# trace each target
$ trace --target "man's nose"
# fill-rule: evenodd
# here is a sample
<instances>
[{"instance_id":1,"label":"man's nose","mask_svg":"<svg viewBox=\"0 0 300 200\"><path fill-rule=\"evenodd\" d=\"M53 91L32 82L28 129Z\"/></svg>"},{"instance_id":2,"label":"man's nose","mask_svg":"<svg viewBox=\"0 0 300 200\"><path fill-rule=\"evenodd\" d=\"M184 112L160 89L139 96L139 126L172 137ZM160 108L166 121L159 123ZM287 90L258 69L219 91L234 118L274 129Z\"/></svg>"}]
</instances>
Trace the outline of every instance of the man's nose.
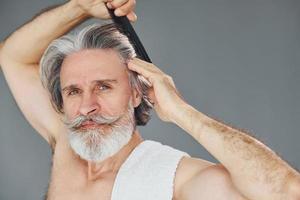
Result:
<instances>
[{"instance_id":1,"label":"man's nose","mask_svg":"<svg viewBox=\"0 0 300 200\"><path fill-rule=\"evenodd\" d=\"M86 116L95 114L99 112L100 108L100 106L97 100L97 97L91 94L84 94L80 106L79 111L81 115L85 115Z\"/></svg>"}]
</instances>

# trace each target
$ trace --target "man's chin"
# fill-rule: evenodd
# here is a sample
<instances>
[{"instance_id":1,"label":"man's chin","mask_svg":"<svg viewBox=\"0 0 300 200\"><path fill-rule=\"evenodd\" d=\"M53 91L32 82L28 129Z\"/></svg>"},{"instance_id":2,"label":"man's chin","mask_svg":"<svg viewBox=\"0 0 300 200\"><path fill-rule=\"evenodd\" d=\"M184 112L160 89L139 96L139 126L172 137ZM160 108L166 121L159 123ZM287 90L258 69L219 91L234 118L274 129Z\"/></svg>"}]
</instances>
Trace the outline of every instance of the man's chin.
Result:
<instances>
[{"instance_id":1,"label":"man's chin","mask_svg":"<svg viewBox=\"0 0 300 200\"><path fill-rule=\"evenodd\" d=\"M99 162L104 160L114 155L120 151L130 140L132 136L132 131L128 130L127 132L110 131L104 132L106 131L99 131L99 129L89 129L88 131L78 132L69 132L69 143L74 152L78 155L83 159L87 161Z\"/></svg>"}]
</instances>

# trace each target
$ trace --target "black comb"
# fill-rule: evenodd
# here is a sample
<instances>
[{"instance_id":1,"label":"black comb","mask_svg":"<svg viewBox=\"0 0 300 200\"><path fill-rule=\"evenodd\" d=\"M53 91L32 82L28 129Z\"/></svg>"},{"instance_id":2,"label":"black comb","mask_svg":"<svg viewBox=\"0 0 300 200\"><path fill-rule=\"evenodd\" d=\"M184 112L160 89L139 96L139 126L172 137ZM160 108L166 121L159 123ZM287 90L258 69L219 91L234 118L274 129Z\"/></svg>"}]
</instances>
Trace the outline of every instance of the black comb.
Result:
<instances>
[{"instance_id":1,"label":"black comb","mask_svg":"<svg viewBox=\"0 0 300 200\"><path fill-rule=\"evenodd\" d=\"M132 43L136 52L137 56L147 62L152 63L152 62L147 53L144 47L136 33L130 22L126 16L117 16L114 14L114 10L107 7L108 10L111 17L113 21L120 29L120 31L128 37L130 42Z\"/></svg>"}]
</instances>

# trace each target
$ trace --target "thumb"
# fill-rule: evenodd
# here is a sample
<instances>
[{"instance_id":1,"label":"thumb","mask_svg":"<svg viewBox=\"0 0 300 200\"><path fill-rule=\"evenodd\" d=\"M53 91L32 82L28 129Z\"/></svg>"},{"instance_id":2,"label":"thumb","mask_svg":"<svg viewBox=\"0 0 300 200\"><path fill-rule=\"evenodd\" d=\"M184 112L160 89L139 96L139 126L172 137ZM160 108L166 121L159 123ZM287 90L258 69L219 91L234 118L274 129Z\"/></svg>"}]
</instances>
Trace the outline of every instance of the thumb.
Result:
<instances>
[{"instance_id":1,"label":"thumb","mask_svg":"<svg viewBox=\"0 0 300 200\"><path fill-rule=\"evenodd\" d=\"M137 20L137 16L132 10L128 15L127 13L127 18L132 22L136 22Z\"/></svg>"}]
</instances>

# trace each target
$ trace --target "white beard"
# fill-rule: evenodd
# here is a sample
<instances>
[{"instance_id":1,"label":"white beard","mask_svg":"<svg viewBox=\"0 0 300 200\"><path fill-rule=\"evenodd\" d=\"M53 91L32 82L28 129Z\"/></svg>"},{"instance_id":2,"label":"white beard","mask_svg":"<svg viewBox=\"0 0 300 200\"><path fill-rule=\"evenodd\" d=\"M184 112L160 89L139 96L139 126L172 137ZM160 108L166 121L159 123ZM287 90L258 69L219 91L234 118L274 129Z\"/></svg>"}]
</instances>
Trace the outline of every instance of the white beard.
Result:
<instances>
[{"instance_id":1,"label":"white beard","mask_svg":"<svg viewBox=\"0 0 300 200\"><path fill-rule=\"evenodd\" d=\"M109 126L111 126L110 128L100 129L93 129L81 131L78 130L74 131L71 130L68 135L70 145L74 152L80 156L84 160L96 162L100 162L111 156L115 154L130 141L132 135L135 128L134 115L134 109L130 99L127 112L118 120Z\"/></svg>"}]
</instances>

